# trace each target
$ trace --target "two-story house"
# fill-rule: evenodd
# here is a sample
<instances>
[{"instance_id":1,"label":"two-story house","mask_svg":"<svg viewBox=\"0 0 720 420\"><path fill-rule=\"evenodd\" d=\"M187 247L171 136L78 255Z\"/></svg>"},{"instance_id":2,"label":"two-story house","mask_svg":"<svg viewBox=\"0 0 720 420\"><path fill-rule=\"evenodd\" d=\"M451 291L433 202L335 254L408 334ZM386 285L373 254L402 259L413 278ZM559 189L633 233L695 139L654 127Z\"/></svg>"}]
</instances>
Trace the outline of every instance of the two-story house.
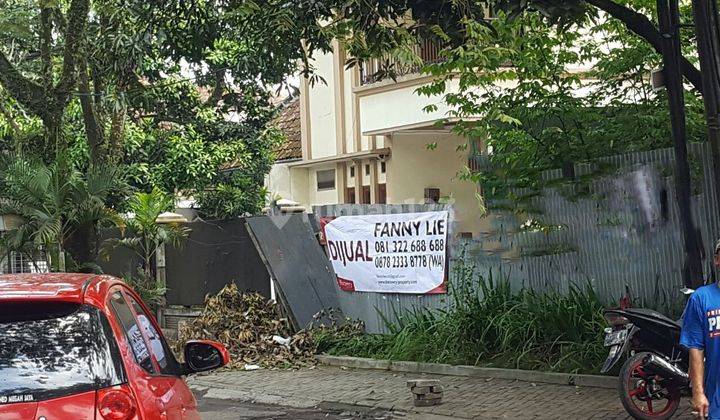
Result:
<instances>
[{"instance_id":1,"label":"two-story house","mask_svg":"<svg viewBox=\"0 0 720 420\"><path fill-rule=\"evenodd\" d=\"M267 187L272 197L293 201L310 211L313 205L345 203L380 204L414 204L443 201L453 202L459 231L478 234L480 217L477 185L458 177L468 164L468 149L458 148L467 143L467 139L451 133L451 126L438 127L436 122L447 117L448 109L441 97L431 98L419 96L414 90L430 81L428 77L420 75L417 68L406 68L394 79L374 80L376 62L345 69L346 54L336 41L332 53L320 54L314 57L315 72L327 82L310 85L307 79L301 78L299 102L285 108L281 120L291 120L293 114L299 121L299 133L291 131L288 141L294 145L295 153L283 153L267 178ZM438 60L438 50L429 43L420 47L420 56L427 61ZM429 113L422 109L429 104L437 105L437 110Z\"/></svg>"}]
</instances>

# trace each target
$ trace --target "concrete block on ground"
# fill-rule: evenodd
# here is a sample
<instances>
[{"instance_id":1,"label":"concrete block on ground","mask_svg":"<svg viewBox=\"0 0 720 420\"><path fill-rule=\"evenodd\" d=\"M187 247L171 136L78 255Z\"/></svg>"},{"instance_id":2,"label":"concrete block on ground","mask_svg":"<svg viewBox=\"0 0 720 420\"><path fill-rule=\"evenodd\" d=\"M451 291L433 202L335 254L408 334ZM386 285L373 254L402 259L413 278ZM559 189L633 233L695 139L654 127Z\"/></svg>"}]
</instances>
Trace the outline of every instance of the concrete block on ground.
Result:
<instances>
[{"instance_id":1,"label":"concrete block on ground","mask_svg":"<svg viewBox=\"0 0 720 420\"><path fill-rule=\"evenodd\" d=\"M411 388L414 387L427 387L436 386L440 385L440 381L436 379L413 379L407 381L406 385Z\"/></svg>"},{"instance_id":2,"label":"concrete block on ground","mask_svg":"<svg viewBox=\"0 0 720 420\"><path fill-rule=\"evenodd\" d=\"M407 381L406 385L409 387L413 398L413 402L416 407L426 407L440 404L443 396L443 387L438 379L412 379Z\"/></svg>"},{"instance_id":3,"label":"concrete block on ground","mask_svg":"<svg viewBox=\"0 0 720 420\"><path fill-rule=\"evenodd\" d=\"M436 385L434 386L426 386L412 387L411 390L412 393L418 395L426 394L431 393L442 393L443 389L442 385Z\"/></svg>"},{"instance_id":4,"label":"concrete block on ground","mask_svg":"<svg viewBox=\"0 0 720 420\"><path fill-rule=\"evenodd\" d=\"M441 400L443 396L443 393L437 393L432 392L424 394L415 396L415 399L424 400Z\"/></svg>"},{"instance_id":5,"label":"concrete block on ground","mask_svg":"<svg viewBox=\"0 0 720 420\"><path fill-rule=\"evenodd\" d=\"M417 395L424 394L432 392L432 388L428 386L424 386L422 387L412 387L411 390L412 393Z\"/></svg>"}]
</instances>

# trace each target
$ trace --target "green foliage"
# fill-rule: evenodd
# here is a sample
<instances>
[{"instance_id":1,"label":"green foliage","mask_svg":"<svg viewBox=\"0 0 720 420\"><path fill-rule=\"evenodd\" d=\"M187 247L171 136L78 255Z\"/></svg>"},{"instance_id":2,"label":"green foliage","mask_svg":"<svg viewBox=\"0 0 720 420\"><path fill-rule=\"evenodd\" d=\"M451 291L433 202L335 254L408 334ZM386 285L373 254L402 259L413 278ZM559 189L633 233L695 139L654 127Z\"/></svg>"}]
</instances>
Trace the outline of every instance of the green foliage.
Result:
<instances>
[{"instance_id":1,"label":"green foliage","mask_svg":"<svg viewBox=\"0 0 720 420\"><path fill-rule=\"evenodd\" d=\"M144 272L140 271L134 275L127 275L123 276L123 281L130 286L133 290L139 294L143 302L147 304L153 309L164 304L165 300L166 287L156 282L151 278L147 278Z\"/></svg>"},{"instance_id":2,"label":"green foliage","mask_svg":"<svg viewBox=\"0 0 720 420\"><path fill-rule=\"evenodd\" d=\"M132 127L133 132L126 144L126 155L125 162L129 168L130 178L134 186L142 190L150 191L154 186L168 192L192 190L203 187L209 183L218 169L218 160L214 155L214 146L210 144L195 131L193 127L171 128L167 130L154 130L146 125L143 130L136 126Z\"/></svg>"},{"instance_id":3,"label":"green foliage","mask_svg":"<svg viewBox=\"0 0 720 420\"><path fill-rule=\"evenodd\" d=\"M308 64L307 51L330 48L330 38L317 21L332 14L332 6L305 2L293 8L278 0L233 2L215 1L176 1L62 0L55 2L0 0L0 136L4 150L22 150L46 162L53 162L57 150L67 150L79 170L103 162L126 164L131 185L145 192L157 187L168 193L199 194L216 204L208 213L238 215L255 211L263 200L260 186L271 164L271 136L264 134L276 111L270 101L275 87L284 85L286 77L297 72L299 61ZM252 160L259 163L236 165L236 172L247 172L228 181L217 172L221 167ZM241 187L248 190L242 205L222 202L222 197L236 198ZM308 49L303 48L301 40L308 42Z\"/></svg>"},{"instance_id":4,"label":"green foliage","mask_svg":"<svg viewBox=\"0 0 720 420\"><path fill-rule=\"evenodd\" d=\"M367 335L354 332L322 336L318 340L319 350L333 354L383 359L570 372L596 373L606 355L603 345L603 333L605 322L602 315L603 306L590 286L583 288L572 287L567 295L551 293L537 293L527 290L513 291L507 282L478 278L467 267L458 269L451 290L452 307L447 310L418 309L400 315L398 324L390 324L391 335Z\"/></svg>"},{"instance_id":5,"label":"green foliage","mask_svg":"<svg viewBox=\"0 0 720 420\"><path fill-rule=\"evenodd\" d=\"M201 216L207 219L222 219L255 214L260 211L267 195L264 185L264 177L269 171L273 161L273 157L271 151L278 142L282 140L282 133L273 128L269 128L260 134L256 140L243 143L237 152L233 153L234 159L229 162L228 168L218 174L213 179L212 187L201 191L197 196Z\"/></svg>"},{"instance_id":6,"label":"green foliage","mask_svg":"<svg viewBox=\"0 0 720 420\"><path fill-rule=\"evenodd\" d=\"M153 268L153 259L161 246L166 245L180 246L188 234L188 229L176 223L158 223L157 219L164 212L174 207L174 198L155 187L150 193L137 192L129 201L128 206L130 214L124 218L123 233L127 231L130 235L106 240L103 246L103 253L106 257L116 247L128 249L141 259L141 272L140 281L150 281L155 278L155 272ZM149 284L145 286L152 288Z\"/></svg>"},{"instance_id":7,"label":"green foliage","mask_svg":"<svg viewBox=\"0 0 720 420\"><path fill-rule=\"evenodd\" d=\"M181 192L187 195L193 195L199 200L203 218L224 218L256 213L264 201L263 181L273 162L272 150L280 139L281 134L268 126L275 113L266 96L247 99L244 113L247 118L241 123L226 121L217 113L215 108L189 95L178 95L174 100L170 94L163 97L163 108L170 110L191 109L190 113L182 110L182 115L172 116L172 120L185 120L184 124L170 123L157 130L151 120L128 124L125 161L129 168L131 182L138 188L146 191L156 187L169 192ZM175 86L180 92L188 89L182 82ZM226 173L228 168L232 168L232 177ZM174 88L167 87L168 92L173 92Z\"/></svg>"},{"instance_id":8,"label":"green foliage","mask_svg":"<svg viewBox=\"0 0 720 420\"><path fill-rule=\"evenodd\" d=\"M81 173L64 157L49 165L20 155L4 159L0 167L0 215L14 216L19 219L19 225L8 232L4 244L11 250L27 251L29 246L57 249L62 252L68 249L76 264L80 265L93 261L97 253L97 227L111 226L120 222L119 215L106 204L112 194L121 194L125 187L121 174L116 168L109 166L99 166L91 168L85 173ZM81 232L86 233L83 243L78 243L76 235Z\"/></svg>"},{"instance_id":9,"label":"green foliage","mask_svg":"<svg viewBox=\"0 0 720 420\"><path fill-rule=\"evenodd\" d=\"M660 60L652 48L632 34L618 21L608 17L592 28L584 20L560 31L540 15L528 12L510 16L500 12L492 22L464 21L467 37L465 44L444 50L444 61L426 66L424 71L435 77L433 82L418 89L419 95L440 96L453 109L447 116L462 120L454 128L455 132L470 139L482 139L487 149L488 161L482 170L466 177L481 184L486 197L507 196L509 187L538 187L541 172L546 169L567 167L603 156L671 146L669 114L665 94L652 92L645 77ZM689 139L702 142L705 130L701 99L692 94L686 94ZM569 70L581 63L594 63L593 70L583 74ZM457 83L458 89L449 89L450 83Z\"/></svg>"},{"instance_id":10,"label":"green foliage","mask_svg":"<svg viewBox=\"0 0 720 420\"><path fill-rule=\"evenodd\" d=\"M217 183L212 189L205 190L199 193L197 197L200 213L203 218L213 220L252 215L259 212L267 194L267 191L256 183L253 183L246 175L239 172L234 172L227 176L226 181Z\"/></svg>"}]
</instances>

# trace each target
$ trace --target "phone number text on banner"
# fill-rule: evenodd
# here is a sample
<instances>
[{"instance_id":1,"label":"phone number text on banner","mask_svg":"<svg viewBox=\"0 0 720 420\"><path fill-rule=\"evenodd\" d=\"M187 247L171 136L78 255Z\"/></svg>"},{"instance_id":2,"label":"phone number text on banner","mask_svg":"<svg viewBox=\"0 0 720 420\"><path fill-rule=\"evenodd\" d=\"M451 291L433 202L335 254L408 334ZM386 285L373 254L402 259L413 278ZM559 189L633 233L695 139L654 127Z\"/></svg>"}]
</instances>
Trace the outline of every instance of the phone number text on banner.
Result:
<instances>
[{"instance_id":1,"label":"phone number text on banner","mask_svg":"<svg viewBox=\"0 0 720 420\"><path fill-rule=\"evenodd\" d=\"M329 257L335 271L340 289L347 291L430 294L435 293L446 293L447 240L448 232L448 211L434 212L351 216L341 216L330 221L324 220L323 227Z\"/></svg>"}]
</instances>

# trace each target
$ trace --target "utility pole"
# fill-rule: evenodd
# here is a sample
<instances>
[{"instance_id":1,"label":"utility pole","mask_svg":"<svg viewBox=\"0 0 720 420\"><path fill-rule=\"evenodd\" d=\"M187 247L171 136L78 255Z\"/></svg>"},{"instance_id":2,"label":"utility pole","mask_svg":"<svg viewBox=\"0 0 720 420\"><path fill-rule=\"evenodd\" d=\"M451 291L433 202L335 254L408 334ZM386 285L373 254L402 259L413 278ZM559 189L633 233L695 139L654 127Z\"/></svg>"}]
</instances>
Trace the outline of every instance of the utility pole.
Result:
<instances>
[{"instance_id":1,"label":"utility pole","mask_svg":"<svg viewBox=\"0 0 720 420\"><path fill-rule=\"evenodd\" d=\"M704 106L707 125L708 141L710 145L713 165L713 185L716 199L720 202L720 77L720 32L718 24L717 2L708 0L692 0L696 32L697 48L700 65Z\"/></svg>"},{"instance_id":2,"label":"utility pole","mask_svg":"<svg viewBox=\"0 0 720 420\"><path fill-rule=\"evenodd\" d=\"M691 212L691 181L688 160L683 82L680 70L680 26L678 0L657 0L659 27L662 38L662 52L665 78L671 117L672 134L675 154L675 188L683 239L683 243L685 254L684 281L687 287L695 288L703 283L703 277L700 247Z\"/></svg>"}]
</instances>

